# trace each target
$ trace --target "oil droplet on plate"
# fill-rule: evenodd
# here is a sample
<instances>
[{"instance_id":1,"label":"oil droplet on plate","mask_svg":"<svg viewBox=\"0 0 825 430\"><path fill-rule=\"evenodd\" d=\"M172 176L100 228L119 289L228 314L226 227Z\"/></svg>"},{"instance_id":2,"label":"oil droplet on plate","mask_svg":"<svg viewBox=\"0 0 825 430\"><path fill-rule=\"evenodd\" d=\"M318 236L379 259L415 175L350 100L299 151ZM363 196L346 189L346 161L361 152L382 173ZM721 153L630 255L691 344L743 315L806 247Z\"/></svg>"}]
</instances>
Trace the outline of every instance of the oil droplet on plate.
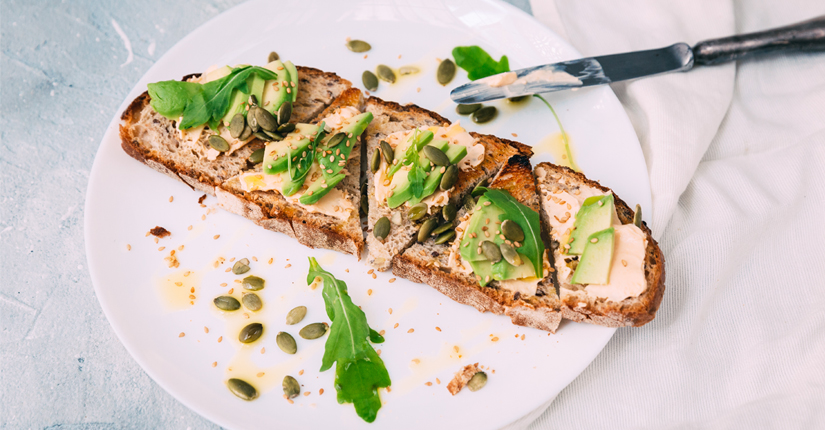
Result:
<instances>
[{"instance_id":1,"label":"oil droplet on plate","mask_svg":"<svg viewBox=\"0 0 825 430\"><path fill-rule=\"evenodd\" d=\"M199 292L200 276L197 272L186 269L155 278L155 285L162 303L167 310L174 311L188 309L192 307L192 303L197 300ZM194 292L191 291L194 287Z\"/></svg>"},{"instance_id":2,"label":"oil droplet on plate","mask_svg":"<svg viewBox=\"0 0 825 430\"><path fill-rule=\"evenodd\" d=\"M554 163L563 166L568 167L578 172L580 170L576 162L574 152L569 137L566 133L552 133L541 139L533 148L534 152L538 154L543 153L549 153L554 158Z\"/></svg>"}]
</instances>

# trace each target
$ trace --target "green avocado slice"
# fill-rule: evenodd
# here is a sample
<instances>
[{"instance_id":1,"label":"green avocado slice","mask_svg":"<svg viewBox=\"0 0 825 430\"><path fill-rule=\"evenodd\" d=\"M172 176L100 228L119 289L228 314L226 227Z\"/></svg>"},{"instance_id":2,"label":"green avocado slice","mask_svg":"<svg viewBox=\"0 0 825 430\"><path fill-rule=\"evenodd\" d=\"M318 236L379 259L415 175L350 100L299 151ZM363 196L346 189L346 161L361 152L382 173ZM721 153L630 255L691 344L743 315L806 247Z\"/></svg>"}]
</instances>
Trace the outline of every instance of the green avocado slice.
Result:
<instances>
[{"instance_id":1,"label":"green avocado slice","mask_svg":"<svg viewBox=\"0 0 825 430\"><path fill-rule=\"evenodd\" d=\"M239 90L235 90L232 95L229 109L221 121L224 124L228 124L237 113L245 113L249 95L253 95L260 101L264 92L264 88L266 83L264 79L259 77L257 73L253 73L248 77L246 82L250 93L245 93Z\"/></svg>"},{"instance_id":2,"label":"green avocado slice","mask_svg":"<svg viewBox=\"0 0 825 430\"><path fill-rule=\"evenodd\" d=\"M282 64L288 72L291 84L290 99L293 103L297 100L298 89L299 87L299 82L297 69L291 61L286 61Z\"/></svg>"},{"instance_id":3,"label":"green avocado slice","mask_svg":"<svg viewBox=\"0 0 825 430\"><path fill-rule=\"evenodd\" d=\"M319 130L319 126L312 124L296 124L295 130L287 135L284 140L269 142L266 146L264 158L262 165L264 173L273 174L284 172L288 169L288 154L292 154L293 157L300 154L308 148L312 140L317 134Z\"/></svg>"},{"instance_id":4,"label":"green avocado slice","mask_svg":"<svg viewBox=\"0 0 825 430\"><path fill-rule=\"evenodd\" d=\"M340 129L327 134L321 142L319 146L321 150L317 155L317 159L323 171L324 176L328 182L334 177L338 175L345 166L348 158L359 137L364 131L373 119L373 114L367 111L346 120L342 125ZM329 144L333 137L343 132L348 136L334 146L330 147Z\"/></svg>"},{"instance_id":5,"label":"green avocado slice","mask_svg":"<svg viewBox=\"0 0 825 430\"><path fill-rule=\"evenodd\" d=\"M311 205L316 203L346 177L345 173L340 173L329 178L323 177L319 178L308 188L306 193L303 194L299 200L301 204Z\"/></svg>"},{"instance_id":6,"label":"green avocado slice","mask_svg":"<svg viewBox=\"0 0 825 430\"><path fill-rule=\"evenodd\" d=\"M292 94L297 94L297 83L295 89L290 90L291 93L287 92L283 82L291 83L291 78L289 70L280 60L276 60L263 67L272 71L277 74L277 79L266 81L263 90L262 96L258 98L260 107L262 107L277 117L278 108L286 101L292 101Z\"/></svg>"},{"instance_id":7,"label":"green avocado slice","mask_svg":"<svg viewBox=\"0 0 825 430\"><path fill-rule=\"evenodd\" d=\"M614 249L614 228L611 227L592 234L587 238L583 253L571 280L571 284L597 284L601 285L608 284L610 271Z\"/></svg>"},{"instance_id":8,"label":"green avocado slice","mask_svg":"<svg viewBox=\"0 0 825 430\"><path fill-rule=\"evenodd\" d=\"M615 211L614 198L612 194L602 196L593 196L586 199L579 210L576 214L573 231L570 236L570 249L566 250L568 255L581 255L586 247L588 238L595 232L604 230L611 226L613 215Z\"/></svg>"}]
</instances>

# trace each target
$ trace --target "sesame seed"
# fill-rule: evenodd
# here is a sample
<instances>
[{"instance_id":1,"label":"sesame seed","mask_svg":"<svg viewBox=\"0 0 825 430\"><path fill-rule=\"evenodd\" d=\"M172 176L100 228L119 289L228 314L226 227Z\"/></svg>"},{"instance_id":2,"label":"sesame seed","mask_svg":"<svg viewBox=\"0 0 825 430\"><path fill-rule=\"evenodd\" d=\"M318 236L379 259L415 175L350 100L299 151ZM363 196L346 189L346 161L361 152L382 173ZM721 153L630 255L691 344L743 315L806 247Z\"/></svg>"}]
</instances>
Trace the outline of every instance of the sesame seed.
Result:
<instances>
[{"instance_id":1,"label":"sesame seed","mask_svg":"<svg viewBox=\"0 0 825 430\"><path fill-rule=\"evenodd\" d=\"M497 342L499 339L498 337L494 337L490 340L493 342Z\"/></svg>"},{"instance_id":2,"label":"sesame seed","mask_svg":"<svg viewBox=\"0 0 825 430\"><path fill-rule=\"evenodd\" d=\"M411 328L406 332L408 333L412 333L415 331L413 330L415 329Z\"/></svg>"},{"instance_id":3,"label":"sesame seed","mask_svg":"<svg viewBox=\"0 0 825 430\"><path fill-rule=\"evenodd\" d=\"M217 340L218 343L222 342L222 336L220 336Z\"/></svg>"},{"instance_id":4,"label":"sesame seed","mask_svg":"<svg viewBox=\"0 0 825 430\"><path fill-rule=\"evenodd\" d=\"M161 246L163 247L159 247L158 250L159 251L163 251L165 248L165 246Z\"/></svg>"},{"instance_id":5,"label":"sesame seed","mask_svg":"<svg viewBox=\"0 0 825 430\"><path fill-rule=\"evenodd\" d=\"M371 295L373 291L372 289L368 289L367 294L370 295Z\"/></svg>"},{"instance_id":6,"label":"sesame seed","mask_svg":"<svg viewBox=\"0 0 825 430\"><path fill-rule=\"evenodd\" d=\"M431 381L430 383L429 381L424 384L427 386L431 386L433 385Z\"/></svg>"},{"instance_id":7,"label":"sesame seed","mask_svg":"<svg viewBox=\"0 0 825 430\"><path fill-rule=\"evenodd\" d=\"M525 334L522 334L521 336L521 340L525 340Z\"/></svg>"},{"instance_id":8,"label":"sesame seed","mask_svg":"<svg viewBox=\"0 0 825 430\"><path fill-rule=\"evenodd\" d=\"M227 273L232 269L228 267L227 267L225 271Z\"/></svg>"},{"instance_id":9,"label":"sesame seed","mask_svg":"<svg viewBox=\"0 0 825 430\"><path fill-rule=\"evenodd\" d=\"M287 268L289 268L293 265L289 264L288 264L284 267Z\"/></svg>"},{"instance_id":10,"label":"sesame seed","mask_svg":"<svg viewBox=\"0 0 825 430\"><path fill-rule=\"evenodd\" d=\"M392 278L387 282L392 283L394 283L396 280L396 278Z\"/></svg>"},{"instance_id":11,"label":"sesame seed","mask_svg":"<svg viewBox=\"0 0 825 430\"><path fill-rule=\"evenodd\" d=\"M443 331L441 330L440 327L436 326L435 329L439 332Z\"/></svg>"},{"instance_id":12,"label":"sesame seed","mask_svg":"<svg viewBox=\"0 0 825 430\"><path fill-rule=\"evenodd\" d=\"M324 393L324 389L322 388L320 389L319 390L319 395L322 395Z\"/></svg>"},{"instance_id":13,"label":"sesame seed","mask_svg":"<svg viewBox=\"0 0 825 430\"><path fill-rule=\"evenodd\" d=\"M193 287L191 287L190 290L191 293L194 293L195 292L195 288Z\"/></svg>"},{"instance_id":14,"label":"sesame seed","mask_svg":"<svg viewBox=\"0 0 825 430\"><path fill-rule=\"evenodd\" d=\"M371 274L374 273L374 269L371 269L367 271L367 274Z\"/></svg>"},{"instance_id":15,"label":"sesame seed","mask_svg":"<svg viewBox=\"0 0 825 430\"><path fill-rule=\"evenodd\" d=\"M262 347L260 351L261 354L264 354L266 350L265 351L265 347Z\"/></svg>"},{"instance_id":16,"label":"sesame seed","mask_svg":"<svg viewBox=\"0 0 825 430\"><path fill-rule=\"evenodd\" d=\"M374 279L378 278L377 277L377 276L374 272L372 275L373 280Z\"/></svg>"},{"instance_id":17,"label":"sesame seed","mask_svg":"<svg viewBox=\"0 0 825 430\"><path fill-rule=\"evenodd\" d=\"M169 198L169 202L173 202L174 198L175 197L171 196Z\"/></svg>"},{"instance_id":18,"label":"sesame seed","mask_svg":"<svg viewBox=\"0 0 825 430\"><path fill-rule=\"evenodd\" d=\"M272 264L274 260L275 259L271 258L268 260L268 264Z\"/></svg>"},{"instance_id":19,"label":"sesame seed","mask_svg":"<svg viewBox=\"0 0 825 430\"><path fill-rule=\"evenodd\" d=\"M396 328L399 326L399 323L396 323L393 328L395 329Z\"/></svg>"},{"instance_id":20,"label":"sesame seed","mask_svg":"<svg viewBox=\"0 0 825 430\"><path fill-rule=\"evenodd\" d=\"M131 249L131 245L129 244L126 245L127 251L130 251Z\"/></svg>"},{"instance_id":21,"label":"sesame seed","mask_svg":"<svg viewBox=\"0 0 825 430\"><path fill-rule=\"evenodd\" d=\"M591 239L590 240L591 243L596 243L598 242L598 238L593 238Z\"/></svg>"},{"instance_id":22,"label":"sesame seed","mask_svg":"<svg viewBox=\"0 0 825 430\"><path fill-rule=\"evenodd\" d=\"M438 384L442 383L441 382L439 378L436 378L436 383Z\"/></svg>"},{"instance_id":23,"label":"sesame seed","mask_svg":"<svg viewBox=\"0 0 825 430\"><path fill-rule=\"evenodd\" d=\"M304 392L304 396L308 396L312 393L308 391L306 392Z\"/></svg>"},{"instance_id":24,"label":"sesame seed","mask_svg":"<svg viewBox=\"0 0 825 430\"><path fill-rule=\"evenodd\" d=\"M393 311L392 308L389 308L388 311L389 314L391 315Z\"/></svg>"},{"instance_id":25,"label":"sesame seed","mask_svg":"<svg viewBox=\"0 0 825 430\"><path fill-rule=\"evenodd\" d=\"M185 336L185 334L186 333L182 332L179 334L179 338L181 338Z\"/></svg>"},{"instance_id":26,"label":"sesame seed","mask_svg":"<svg viewBox=\"0 0 825 430\"><path fill-rule=\"evenodd\" d=\"M204 332L208 334L209 332L208 326L207 328L205 325L204 330Z\"/></svg>"},{"instance_id":27,"label":"sesame seed","mask_svg":"<svg viewBox=\"0 0 825 430\"><path fill-rule=\"evenodd\" d=\"M192 300L196 299L196 296L190 294L189 297L190 300Z\"/></svg>"},{"instance_id":28,"label":"sesame seed","mask_svg":"<svg viewBox=\"0 0 825 430\"><path fill-rule=\"evenodd\" d=\"M378 349L376 352L379 357L381 354L381 349Z\"/></svg>"},{"instance_id":29,"label":"sesame seed","mask_svg":"<svg viewBox=\"0 0 825 430\"><path fill-rule=\"evenodd\" d=\"M386 330L382 330L378 333L383 336L386 332L384 331Z\"/></svg>"},{"instance_id":30,"label":"sesame seed","mask_svg":"<svg viewBox=\"0 0 825 430\"><path fill-rule=\"evenodd\" d=\"M514 137L518 137L517 133L512 133L510 134Z\"/></svg>"},{"instance_id":31,"label":"sesame seed","mask_svg":"<svg viewBox=\"0 0 825 430\"><path fill-rule=\"evenodd\" d=\"M189 226L188 226L187 230L192 230L193 226L191 225Z\"/></svg>"},{"instance_id":32,"label":"sesame seed","mask_svg":"<svg viewBox=\"0 0 825 430\"><path fill-rule=\"evenodd\" d=\"M621 260L622 265L625 267L627 267L628 264L626 260Z\"/></svg>"},{"instance_id":33,"label":"sesame seed","mask_svg":"<svg viewBox=\"0 0 825 430\"><path fill-rule=\"evenodd\" d=\"M456 344L453 348L456 353L460 352L459 351L459 348Z\"/></svg>"},{"instance_id":34,"label":"sesame seed","mask_svg":"<svg viewBox=\"0 0 825 430\"><path fill-rule=\"evenodd\" d=\"M298 373L300 377L300 375L303 375L304 371L302 368Z\"/></svg>"},{"instance_id":35,"label":"sesame seed","mask_svg":"<svg viewBox=\"0 0 825 430\"><path fill-rule=\"evenodd\" d=\"M182 282L175 282L175 285L178 286L182 286Z\"/></svg>"},{"instance_id":36,"label":"sesame seed","mask_svg":"<svg viewBox=\"0 0 825 430\"><path fill-rule=\"evenodd\" d=\"M232 294L234 292L234 288L231 288L228 292L228 294Z\"/></svg>"}]
</instances>

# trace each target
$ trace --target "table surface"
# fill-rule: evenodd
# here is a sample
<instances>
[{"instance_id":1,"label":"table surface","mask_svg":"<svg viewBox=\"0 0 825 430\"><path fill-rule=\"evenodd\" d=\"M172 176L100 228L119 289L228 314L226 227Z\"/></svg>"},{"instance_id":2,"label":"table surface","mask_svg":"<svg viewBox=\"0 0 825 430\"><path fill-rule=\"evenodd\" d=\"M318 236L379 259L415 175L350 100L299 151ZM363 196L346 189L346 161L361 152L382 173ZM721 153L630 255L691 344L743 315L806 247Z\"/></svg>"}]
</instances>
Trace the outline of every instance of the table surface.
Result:
<instances>
[{"instance_id":1,"label":"table surface","mask_svg":"<svg viewBox=\"0 0 825 430\"><path fill-rule=\"evenodd\" d=\"M98 145L108 123L135 82L175 43L203 23L241 1L229 0L163 2L159 0L115 1L32 2L20 0L0 1L0 205L0 428L56 428L67 429L150 428L198 429L219 428L182 405L152 381L129 355L111 329L97 301L86 266L83 233L83 211L87 181ZM519 8L531 13L528 0L507 0Z\"/></svg>"}]
</instances>

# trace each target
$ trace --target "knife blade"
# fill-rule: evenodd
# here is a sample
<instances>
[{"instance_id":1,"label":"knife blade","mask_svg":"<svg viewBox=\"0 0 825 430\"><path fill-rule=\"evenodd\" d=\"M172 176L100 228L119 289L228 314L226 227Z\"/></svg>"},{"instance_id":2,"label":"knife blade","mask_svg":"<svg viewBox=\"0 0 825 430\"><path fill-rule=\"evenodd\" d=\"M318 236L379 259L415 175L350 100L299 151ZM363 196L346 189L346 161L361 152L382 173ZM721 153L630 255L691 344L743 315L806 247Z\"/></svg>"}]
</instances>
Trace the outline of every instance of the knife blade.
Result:
<instances>
[{"instance_id":1,"label":"knife blade","mask_svg":"<svg viewBox=\"0 0 825 430\"><path fill-rule=\"evenodd\" d=\"M462 85L452 90L450 96L453 101L462 104L477 103L494 100L611 83L672 72L691 70L694 63L693 51L690 46L684 43L678 43L664 48L585 58L521 69L492 76Z\"/></svg>"}]
</instances>

